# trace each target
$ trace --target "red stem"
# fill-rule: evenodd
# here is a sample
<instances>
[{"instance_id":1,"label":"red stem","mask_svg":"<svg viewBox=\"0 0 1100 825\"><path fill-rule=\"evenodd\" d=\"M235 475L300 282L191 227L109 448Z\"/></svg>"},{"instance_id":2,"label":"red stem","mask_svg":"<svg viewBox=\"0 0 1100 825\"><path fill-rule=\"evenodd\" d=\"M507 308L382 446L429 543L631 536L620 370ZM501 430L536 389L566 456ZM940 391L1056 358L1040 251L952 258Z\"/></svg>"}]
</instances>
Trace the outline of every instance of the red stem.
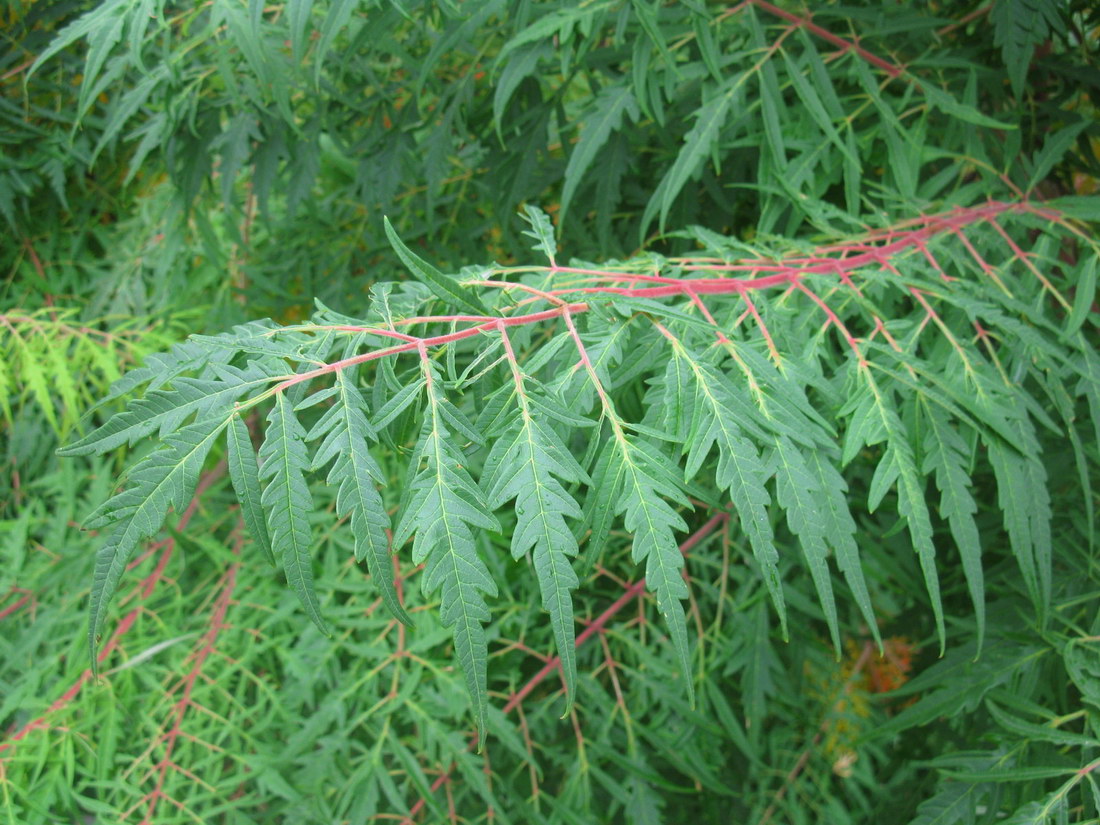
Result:
<instances>
[{"instance_id":1,"label":"red stem","mask_svg":"<svg viewBox=\"0 0 1100 825\"><path fill-rule=\"evenodd\" d=\"M24 739L33 731L48 727L48 717L53 713L64 708L77 696L84 685L93 675L91 668L86 668L72 685L41 715L25 725L6 741L0 744L0 770L2 770L4 760L9 759L16 743ZM221 462L201 478L190 504L181 516L176 529L183 531L197 509L201 495L225 472L225 463ZM119 623L107 644L100 651L97 657L97 663L105 662L132 627L144 607L139 606L132 609ZM136 590L141 591L141 600L148 600L156 583L163 578L164 568L174 546L173 540L169 539L166 544L166 552L151 575L138 584ZM5 756L3 751L10 751Z\"/></svg>"},{"instance_id":2,"label":"red stem","mask_svg":"<svg viewBox=\"0 0 1100 825\"><path fill-rule=\"evenodd\" d=\"M818 37L838 47L842 53L852 52L868 63L881 70L892 78L896 78L905 74L905 69L878 56L854 42L834 34L826 29L811 22L811 17L801 17L763 0L749 0L750 4L804 29Z\"/></svg>"}]
</instances>

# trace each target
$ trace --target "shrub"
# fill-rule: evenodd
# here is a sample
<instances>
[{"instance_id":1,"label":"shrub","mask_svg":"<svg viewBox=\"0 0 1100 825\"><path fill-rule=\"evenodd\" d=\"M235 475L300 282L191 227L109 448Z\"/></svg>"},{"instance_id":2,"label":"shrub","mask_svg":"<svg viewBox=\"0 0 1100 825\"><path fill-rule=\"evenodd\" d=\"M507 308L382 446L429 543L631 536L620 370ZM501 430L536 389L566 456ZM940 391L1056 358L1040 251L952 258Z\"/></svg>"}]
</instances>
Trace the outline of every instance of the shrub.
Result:
<instances>
[{"instance_id":1,"label":"shrub","mask_svg":"<svg viewBox=\"0 0 1100 825\"><path fill-rule=\"evenodd\" d=\"M388 4L363 8L355 2L165 4L104 2L73 18L25 69L29 87L65 97L64 68L87 43L72 124L89 150L73 178L109 168L128 208L162 206L111 233L165 231L164 259L204 273L194 294L218 308L210 324L116 380L61 455L81 457L105 493L84 525L97 531L88 642L124 712L139 714L151 744L132 752L102 720L86 729L99 770L43 779L25 754L46 716L16 725L0 764L10 814L323 820L394 816L513 821L1087 821L1096 816L1097 607L1093 553L1100 412L1100 361L1095 344L1095 122L1082 83L1096 85L1096 11L1062 4L922 7L832 6L814 13L755 0L724 9L691 3ZM136 565L151 564L117 630L104 639L112 598ZM79 694L86 725L119 711L103 687ZM279 566L299 604L283 600L243 547ZM50 510L25 505L7 529L22 536ZM120 485L101 457L136 444ZM174 599L163 598L183 548L189 550ZM152 545L171 511L180 517L171 537ZM142 714L140 695L154 684L154 712ZM164 285L154 266L136 280Z\"/></svg>"}]
</instances>

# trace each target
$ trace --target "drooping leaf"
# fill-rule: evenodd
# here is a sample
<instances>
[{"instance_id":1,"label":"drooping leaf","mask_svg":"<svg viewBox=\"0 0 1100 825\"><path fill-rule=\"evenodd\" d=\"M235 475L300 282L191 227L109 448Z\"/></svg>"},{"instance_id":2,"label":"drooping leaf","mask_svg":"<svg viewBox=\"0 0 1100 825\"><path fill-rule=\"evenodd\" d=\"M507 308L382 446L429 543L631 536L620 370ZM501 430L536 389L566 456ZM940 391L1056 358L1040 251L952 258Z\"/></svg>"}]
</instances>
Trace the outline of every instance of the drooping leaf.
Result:
<instances>
[{"instance_id":1,"label":"drooping leaf","mask_svg":"<svg viewBox=\"0 0 1100 825\"><path fill-rule=\"evenodd\" d=\"M938 408L929 405L925 407L929 424L924 443L924 458L921 469L926 474L934 471L937 485L941 492L940 513L947 521L959 552L974 608L980 650L985 628L984 581L981 560L981 544L974 515L977 511L977 504L971 496L965 443Z\"/></svg>"},{"instance_id":2,"label":"drooping leaf","mask_svg":"<svg viewBox=\"0 0 1100 825\"><path fill-rule=\"evenodd\" d=\"M577 188L585 178L598 154L613 133L619 130L625 112L633 121L638 119L639 111L632 92L627 85L605 87L593 101L591 117L583 121L583 130L570 156L564 175L560 212L560 222L565 225L568 210Z\"/></svg>"},{"instance_id":3,"label":"drooping leaf","mask_svg":"<svg viewBox=\"0 0 1100 825\"><path fill-rule=\"evenodd\" d=\"M228 422L228 418L211 417L201 420L165 437L165 444L135 465L128 477L129 486L99 509L99 517L88 526L112 525L111 530L97 554L90 597L89 618L89 644L94 668L97 647L109 604L117 589L128 562L139 542L153 535L160 529L171 507L179 512L191 498L197 485L202 466L212 446Z\"/></svg>"},{"instance_id":4,"label":"drooping leaf","mask_svg":"<svg viewBox=\"0 0 1100 825\"><path fill-rule=\"evenodd\" d=\"M276 563L262 507L257 461L247 426L239 415L233 415L227 431L227 463L231 481L241 507L242 519L251 536L268 558L273 567Z\"/></svg>"},{"instance_id":5,"label":"drooping leaf","mask_svg":"<svg viewBox=\"0 0 1100 825\"><path fill-rule=\"evenodd\" d=\"M671 366L682 360L686 361L695 387L686 397L691 423L686 443L689 447L686 462L686 474L690 479L712 447L717 444L719 457L715 479L721 488L727 491L739 516L741 528L749 540L779 617L781 626L786 634L786 610L778 568L779 555L774 545L774 536L768 512L770 500L765 484L771 474L767 472L755 445L747 439L738 423L737 402L724 377L718 370L694 357L680 346L675 346Z\"/></svg>"},{"instance_id":6,"label":"drooping leaf","mask_svg":"<svg viewBox=\"0 0 1100 825\"><path fill-rule=\"evenodd\" d=\"M632 536L632 559L639 564L645 561L646 587L656 595L658 609L667 626L674 649L677 654L689 701L694 702L694 687L692 681L686 621L681 601L689 595L682 574L684 564L674 533L687 528L683 519L669 504L670 500L682 505L688 504L677 484L674 470L667 459L653 446L619 433L613 448L622 454L622 487L615 507L623 516L623 523Z\"/></svg>"},{"instance_id":7,"label":"drooping leaf","mask_svg":"<svg viewBox=\"0 0 1100 825\"><path fill-rule=\"evenodd\" d=\"M259 452L260 461L259 478L264 484L261 500L265 512L273 553L282 566L289 585L301 601L311 619L324 634L330 633L322 616L314 584L312 565L312 538L308 517L313 509L312 495L304 475L310 464L305 444L306 432L298 420L285 393L276 394L275 402L268 415L264 441Z\"/></svg>"},{"instance_id":8,"label":"drooping leaf","mask_svg":"<svg viewBox=\"0 0 1100 825\"><path fill-rule=\"evenodd\" d=\"M494 469L484 482L489 507L494 510L513 498L517 522L511 541L512 557L518 559L531 552L545 610L549 613L566 686L566 714L572 706L576 685L575 633L571 592L580 583L569 560L578 553L578 544L565 519L581 519L582 511L561 482L591 482L553 428L540 420L543 411L536 396L528 395L520 377L518 393L519 405L514 419L494 444L485 464Z\"/></svg>"},{"instance_id":9,"label":"drooping leaf","mask_svg":"<svg viewBox=\"0 0 1100 825\"><path fill-rule=\"evenodd\" d=\"M350 514L357 561L365 561L384 602L393 615L408 625L411 620L399 601L396 591L388 535L390 520L376 486L384 481L383 472L369 450L370 443L376 440L376 435L367 418L365 401L346 370L337 371L331 406L316 423L305 438L309 441L322 439L316 451L310 468L315 471L332 462L327 481L337 487L336 509L343 515Z\"/></svg>"},{"instance_id":10,"label":"drooping leaf","mask_svg":"<svg viewBox=\"0 0 1100 825\"><path fill-rule=\"evenodd\" d=\"M427 404L424 421L412 464L405 505L394 534L393 546L399 548L413 535L412 562L426 564L421 586L426 593L440 592L440 615L444 626L453 628L456 655L464 673L479 731L487 731L487 647L483 625L491 617L484 596L495 596L498 588L478 554L472 527L499 531L500 525L490 511L484 495L465 468L465 460L451 439L447 421L459 419L462 414L450 407L439 386L440 377L434 362L425 362L424 389Z\"/></svg>"}]
</instances>

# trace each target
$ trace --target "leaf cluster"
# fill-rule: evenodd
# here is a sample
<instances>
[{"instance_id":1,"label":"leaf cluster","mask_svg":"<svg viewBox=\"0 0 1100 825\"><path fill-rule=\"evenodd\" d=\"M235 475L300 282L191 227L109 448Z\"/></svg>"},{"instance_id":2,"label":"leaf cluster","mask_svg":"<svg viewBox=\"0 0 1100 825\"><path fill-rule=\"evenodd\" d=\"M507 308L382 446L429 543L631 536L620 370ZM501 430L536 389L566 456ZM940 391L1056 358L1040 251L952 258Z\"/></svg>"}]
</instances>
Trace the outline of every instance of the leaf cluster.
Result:
<instances>
[{"instance_id":1,"label":"leaf cluster","mask_svg":"<svg viewBox=\"0 0 1100 825\"><path fill-rule=\"evenodd\" d=\"M1083 0L802 7L786 3L477 2L91 0L6 4L0 76L0 211L10 231L0 243L0 623L0 815L12 823L66 820L636 822L1089 822L1097 817L1095 480L1100 429L1096 299L1096 9Z\"/></svg>"}]
</instances>

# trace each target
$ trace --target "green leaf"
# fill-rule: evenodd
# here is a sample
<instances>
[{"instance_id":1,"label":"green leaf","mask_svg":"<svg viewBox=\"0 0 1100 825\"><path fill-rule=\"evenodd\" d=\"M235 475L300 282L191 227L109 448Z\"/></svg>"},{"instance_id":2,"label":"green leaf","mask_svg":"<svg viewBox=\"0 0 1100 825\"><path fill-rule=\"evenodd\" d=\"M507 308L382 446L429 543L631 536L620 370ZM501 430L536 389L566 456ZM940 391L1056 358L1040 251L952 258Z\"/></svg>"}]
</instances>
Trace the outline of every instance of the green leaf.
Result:
<instances>
[{"instance_id":1,"label":"green leaf","mask_svg":"<svg viewBox=\"0 0 1100 825\"><path fill-rule=\"evenodd\" d=\"M494 468L483 482L489 507L494 510L514 498L517 523L512 535L511 550L514 560L531 551L544 608L549 614L566 686L566 714L571 709L575 695L576 679L575 631L571 592L579 583L569 559L578 553L578 544L565 519L580 519L583 512L561 482L579 482L590 484L588 476L572 456L560 436L537 416L538 412L526 395L523 379L517 374L519 408L515 417L494 444L485 466Z\"/></svg>"},{"instance_id":2,"label":"green leaf","mask_svg":"<svg viewBox=\"0 0 1100 825\"><path fill-rule=\"evenodd\" d=\"M859 159L842 138L836 128L832 119L826 110L819 95L789 53L784 49L783 54L788 76L799 98L815 123L825 136L849 162L859 163Z\"/></svg>"},{"instance_id":3,"label":"green leaf","mask_svg":"<svg viewBox=\"0 0 1100 825\"><path fill-rule=\"evenodd\" d=\"M504 44L497 57L498 65L512 52L528 43L555 38L559 45L569 39L575 26L587 26L592 17L601 10L596 6L576 6L570 5L552 11L541 16L533 23L524 28Z\"/></svg>"},{"instance_id":4,"label":"green leaf","mask_svg":"<svg viewBox=\"0 0 1100 825\"><path fill-rule=\"evenodd\" d=\"M384 217L385 232L392 246L405 265L416 278L423 283L439 298L449 305L479 316L488 316L490 313L475 293L468 289L464 290L454 278L444 274L413 253L401 240L390 223L388 217Z\"/></svg>"},{"instance_id":5,"label":"green leaf","mask_svg":"<svg viewBox=\"0 0 1100 825\"><path fill-rule=\"evenodd\" d=\"M356 8L360 5L361 0L332 0L327 14L319 29L319 38L314 56L315 74L315 85L319 82L325 59L340 32L347 24Z\"/></svg>"},{"instance_id":6,"label":"green leaf","mask_svg":"<svg viewBox=\"0 0 1100 825\"><path fill-rule=\"evenodd\" d=\"M1035 155L1032 161L1032 172L1024 192L1031 193L1035 186L1044 180L1056 164L1061 161L1074 144L1081 132L1090 125L1088 120L1083 120L1047 135L1042 147Z\"/></svg>"},{"instance_id":7,"label":"green leaf","mask_svg":"<svg viewBox=\"0 0 1100 825\"><path fill-rule=\"evenodd\" d=\"M669 505L668 499L683 505L689 504L678 487L675 477L676 471L655 448L618 432L615 447L622 455L622 488L615 506L617 512L623 515L624 526L632 534L632 559L636 563L646 562L645 573L647 588L656 595L658 609L668 628L673 647L677 654L690 702L694 705L694 693L685 615L681 602L690 594L682 576L683 561L674 532L686 530L687 525L679 514Z\"/></svg>"},{"instance_id":8,"label":"green leaf","mask_svg":"<svg viewBox=\"0 0 1100 825\"><path fill-rule=\"evenodd\" d=\"M523 80L535 73L541 61L553 55L553 46L547 42L539 42L526 45L519 49L518 54L509 61L496 81L493 102L493 118L498 136L503 144L503 125L502 118L508 103L515 91Z\"/></svg>"},{"instance_id":9,"label":"green leaf","mask_svg":"<svg viewBox=\"0 0 1100 825\"><path fill-rule=\"evenodd\" d=\"M988 792L988 786L954 780L942 782L936 794L922 802L917 809L917 815L908 825L959 825L973 821L975 809Z\"/></svg>"},{"instance_id":10,"label":"green leaf","mask_svg":"<svg viewBox=\"0 0 1100 825\"><path fill-rule=\"evenodd\" d=\"M694 380L694 392L686 397L692 418L687 442L686 478L693 476L712 446L718 444L719 458L715 478L720 488L728 492L738 514L742 529L749 540L779 617L784 636L787 631L785 606L778 566L779 555L774 545L774 537L768 513L770 498L764 484L770 476L761 460L757 449L744 435L737 423L745 418L738 415L738 405L725 377L715 368L701 361L676 344L672 364L682 360L686 362Z\"/></svg>"},{"instance_id":11,"label":"green leaf","mask_svg":"<svg viewBox=\"0 0 1100 825\"><path fill-rule=\"evenodd\" d=\"M888 489L896 484L899 514L905 519L921 567L936 623L942 651L946 638L930 517L925 499L923 478L918 470L907 432L896 412L892 392L880 386L866 367L858 367L866 391L857 394L848 407L854 411L845 446L845 452L885 441L887 446L871 481L869 493L869 508L874 510Z\"/></svg>"},{"instance_id":12,"label":"green leaf","mask_svg":"<svg viewBox=\"0 0 1100 825\"><path fill-rule=\"evenodd\" d=\"M1062 649L1062 654L1068 675L1085 700L1095 707L1100 708L1100 645L1094 637L1077 637L1069 640Z\"/></svg>"},{"instance_id":13,"label":"green leaf","mask_svg":"<svg viewBox=\"0 0 1100 825\"><path fill-rule=\"evenodd\" d=\"M615 505L621 490L625 470L620 451L608 448L608 442L594 437L592 444L601 448L596 453L596 461L591 467L592 489L586 497L582 529L587 531L584 553L579 573L586 577L604 551L616 513Z\"/></svg>"},{"instance_id":14,"label":"green leaf","mask_svg":"<svg viewBox=\"0 0 1100 825\"><path fill-rule=\"evenodd\" d=\"M553 226L548 215L536 206L525 205L521 216L532 228L523 231L524 235L534 239L537 243L532 249L539 250L545 254L551 265L555 266L555 257L557 250Z\"/></svg>"},{"instance_id":15,"label":"green leaf","mask_svg":"<svg viewBox=\"0 0 1100 825\"><path fill-rule=\"evenodd\" d=\"M261 548L274 567L276 562L262 508L257 460L247 428L240 415L233 415L230 419L227 435L227 462L231 481L239 501L243 521L253 539Z\"/></svg>"},{"instance_id":16,"label":"green leaf","mask_svg":"<svg viewBox=\"0 0 1100 825\"><path fill-rule=\"evenodd\" d=\"M564 228L569 207L578 186L585 178L597 155L612 134L620 129L624 112L635 122L640 114L634 96L628 85L608 86L601 90L594 100L588 117L582 119L580 136L570 155L564 176L559 217L559 222Z\"/></svg>"},{"instance_id":17,"label":"green leaf","mask_svg":"<svg viewBox=\"0 0 1100 825\"><path fill-rule=\"evenodd\" d=\"M1013 91L1017 98L1022 97L1024 84L1034 51L1034 47L1046 40L1051 30L1062 31L1064 27L1060 15L1061 4L1056 0L998 0L991 6L990 17L994 31L994 44L1001 48L1004 63L1009 75Z\"/></svg>"},{"instance_id":18,"label":"green leaf","mask_svg":"<svg viewBox=\"0 0 1100 825\"><path fill-rule=\"evenodd\" d=\"M312 542L309 517L313 510L313 501L304 475L310 464L305 444L306 432L296 418L285 393L278 393L268 415L265 439L259 451L260 462L259 479L266 482L262 495L274 555L281 562L289 585L301 601L311 619L326 636L329 631L323 619L314 586L311 553Z\"/></svg>"},{"instance_id":19,"label":"green leaf","mask_svg":"<svg viewBox=\"0 0 1100 825\"><path fill-rule=\"evenodd\" d=\"M306 32L309 22L313 6L313 0L288 0L286 7L287 22L294 59L300 62L304 58L306 43Z\"/></svg>"},{"instance_id":20,"label":"green leaf","mask_svg":"<svg viewBox=\"0 0 1100 825\"><path fill-rule=\"evenodd\" d=\"M128 478L131 485L100 508L102 515L98 524L114 523L112 530L97 553L89 604L89 646L94 669L96 665L96 649L109 605L134 550L141 541L152 536L160 529L171 507L179 513L194 494L204 460L229 419L214 417L202 420L166 437L165 444L135 465Z\"/></svg>"},{"instance_id":21,"label":"green leaf","mask_svg":"<svg viewBox=\"0 0 1100 825\"><path fill-rule=\"evenodd\" d=\"M684 143L672 166L662 179L648 202L642 221L643 232L655 215L659 215L659 224L662 230L669 211L673 203L690 177L695 174L705 158L710 155L722 131L728 113L735 101L740 99L746 75L742 74L731 79L707 102L694 112L695 123L685 136Z\"/></svg>"},{"instance_id":22,"label":"green leaf","mask_svg":"<svg viewBox=\"0 0 1100 825\"><path fill-rule=\"evenodd\" d=\"M996 723L1017 737L1031 741L1042 741L1064 746L1079 747L1094 747L1100 743L1096 738L1051 726L1032 723L1012 715L987 698L985 704Z\"/></svg>"},{"instance_id":23,"label":"green leaf","mask_svg":"<svg viewBox=\"0 0 1100 825\"><path fill-rule=\"evenodd\" d=\"M998 441L987 441L988 455L997 481L998 497L1010 543L1029 595L1040 614L1044 616L1050 604L1051 568L1053 550L1050 527L1051 509L1047 474L1040 457L1039 447L1032 425L1018 414L1010 423L1017 436L1011 446Z\"/></svg>"},{"instance_id":24,"label":"green leaf","mask_svg":"<svg viewBox=\"0 0 1100 825\"><path fill-rule=\"evenodd\" d=\"M1013 129L1017 128L1016 124L997 120L985 115L973 107L960 101L931 82L915 79L916 84L920 87L929 103L946 115L974 125L997 129Z\"/></svg>"},{"instance_id":25,"label":"green leaf","mask_svg":"<svg viewBox=\"0 0 1100 825\"><path fill-rule=\"evenodd\" d=\"M1075 291L1072 309L1066 319L1063 340L1067 340L1079 331L1091 312L1096 293L1097 273L1100 268L1100 254L1094 253L1086 258L1081 267L1080 275L1074 281Z\"/></svg>"},{"instance_id":26,"label":"green leaf","mask_svg":"<svg viewBox=\"0 0 1100 825\"><path fill-rule=\"evenodd\" d=\"M465 467L466 461L451 439L446 420L462 416L452 408L446 417L441 409L448 403L440 391L437 365L429 360L424 365L427 405L425 418L410 470L411 478L393 542L395 548L401 547L410 536L414 536L412 561L426 565L421 584L425 594L440 591L440 617L445 627L453 627L455 652L464 674L479 731L486 733L487 709L487 645L482 625L491 618L484 594L495 596L498 589L477 551L471 527L500 531L500 525L491 513L483 494Z\"/></svg>"},{"instance_id":27,"label":"green leaf","mask_svg":"<svg viewBox=\"0 0 1100 825\"><path fill-rule=\"evenodd\" d=\"M817 509L822 519L822 529L824 537L835 553L836 565L844 576L864 619L881 653L882 643L863 572L856 535L857 528L848 506L848 487L843 477L830 461L824 449L811 449L806 451L806 461L821 493Z\"/></svg>"},{"instance_id":28,"label":"green leaf","mask_svg":"<svg viewBox=\"0 0 1100 825\"><path fill-rule=\"evenodd\" d=\"M778 504L785 510L789 529L798 537L825 616L835 650L841 652L841 643L836 608L827 560L827 547L825 541L825 521L819 503L823 495L800 450L788 438L780 437L771 453L771 462L775 468Z\"/></svg>"},{"instance_id":29,"label":"green leaf","mask_svg":"<svg viewBox=\"0 0 1100 825\"><path fill-rule=\"evenodd\" d=\"M966 444L947 420L941 409L930 404L924 404L928 425L923 447L924 457L921 470L926 474L934 471L937 485L941 492L940 515L946 520L959 551L975 613L979 652L985 630L984 576L981 561L981 544L974 515L977 511L977 505L970 492L970 479L966 469L968 461Z\"/></svg>"},{"instance_id":30,"label":"green leaf","mask_svg":"<svg viewBox=\"0 0 1100 825\"><path fill-rule=\"evenodd\" d=\"M81 456L104 453L126 444L131 444L157 430L162 437L179 428L188 417L196 413L200 419L216 415L231 408L235 401L250 391L263 390L279 376L255 361L243 370L221 365L221 380L182 377L174 379L172 390L150 390L144 397L130 402L126 411L114 415L98 428L84 437L58 450L58 454L64 456Z\"/></svg>"},{"instance_id":31,"label":"green leaf","mask_svg":"<svg viewBox=\"0 0 1100 825\"><path fill-rule=\"evenodd\" d=\"M366 561L371 577L390 612L404 623L411 624L411 620L399 601L396 589L388 536L390 520L376 486L385 480L382 470L369 451L369 446L377 437L367 418L365 400L346 369L336 373L334 403L315 424L305 438L309 441L324 438L317 447L310 470L317 471L332 462L327 483L338 486L336 504L337 512L350 517L357 561Z\"/></svg>"}]
</instances>

